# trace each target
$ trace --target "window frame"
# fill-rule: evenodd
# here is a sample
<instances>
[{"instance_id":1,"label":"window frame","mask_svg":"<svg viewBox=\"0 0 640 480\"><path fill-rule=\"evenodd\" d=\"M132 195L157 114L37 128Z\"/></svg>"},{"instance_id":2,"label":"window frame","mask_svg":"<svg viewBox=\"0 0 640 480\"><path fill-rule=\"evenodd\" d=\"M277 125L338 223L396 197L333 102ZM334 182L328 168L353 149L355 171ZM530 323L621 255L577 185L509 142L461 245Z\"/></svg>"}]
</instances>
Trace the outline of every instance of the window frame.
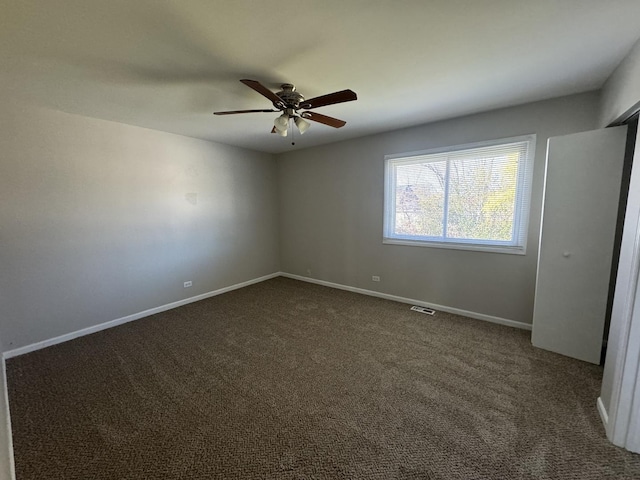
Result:
<instances>
[{"instance_id":1,"label":"window frame","mask_svg":"<svg viewBox=\"0 0 640 480\"><path fill-rule=\"evenodd\" d=\"M535 160L536 134L518 136L492 140L404 153L384 155L384 202L383 225L383 244L478 251L524 255L526 254L530 210L534 160ZM409 164L420 160L415 157L422 157L456 153L469 150L523 142L528 142L526 158L519 163L516 184L516 204L514 208L514 241L501 241L469 239L458 239L444 240L440 237L429 237L392 234L395 223L395 203L396 199L395 190L396 185L395 166L402 163ZM445 195L445 205L443 209L447 209L449 198ZM447 182L444 190L448 193L449 186Z\"/></svg>"}]
</instances>

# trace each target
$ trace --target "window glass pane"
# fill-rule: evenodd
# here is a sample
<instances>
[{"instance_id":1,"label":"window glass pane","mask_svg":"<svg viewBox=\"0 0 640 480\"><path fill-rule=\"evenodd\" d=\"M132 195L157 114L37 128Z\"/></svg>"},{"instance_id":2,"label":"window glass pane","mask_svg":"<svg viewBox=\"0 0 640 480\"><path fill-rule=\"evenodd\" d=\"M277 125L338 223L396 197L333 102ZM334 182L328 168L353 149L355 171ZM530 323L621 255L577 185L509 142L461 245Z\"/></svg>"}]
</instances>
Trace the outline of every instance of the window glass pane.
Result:
<instances>
[{"instance_id":1,"label":"window glass pane","mask_svg":"<svg viewBox=\"0 0 640 480\"><path fill-rule=\"evenodd\" d=\"M450 169L449 202L448 208L447 237L461 239L512 241L514 233L515 205L519 155L517 152L495 156L486 156L470 159L451 160Z\"/></svg>"},{"instance_id":2,"label":"window glass pane","mask_svg":"<svg viewBox=\"0 0 640 480\"><path fill-rule=\"evenodd\" d=\"M415 245L521 254L526 254L526 246L535 140L535 135L524 136L399 155L385 156L385 212L383 222L383 242L407 245Z\"/></svg>"},{"instance_id":3,"label":"window glass pane","mask_svg":"<svg viewBox=\"0 0 640 480\"><path fill-rule=\"evenodd\" d=\"M443 233L444 197L444 187L446 168L446 160L412 164L400 164L395 167L396 182L395 187L395 227L394 231L395 235L414 236L442 237Z\"/></svg>"}]
</instances>

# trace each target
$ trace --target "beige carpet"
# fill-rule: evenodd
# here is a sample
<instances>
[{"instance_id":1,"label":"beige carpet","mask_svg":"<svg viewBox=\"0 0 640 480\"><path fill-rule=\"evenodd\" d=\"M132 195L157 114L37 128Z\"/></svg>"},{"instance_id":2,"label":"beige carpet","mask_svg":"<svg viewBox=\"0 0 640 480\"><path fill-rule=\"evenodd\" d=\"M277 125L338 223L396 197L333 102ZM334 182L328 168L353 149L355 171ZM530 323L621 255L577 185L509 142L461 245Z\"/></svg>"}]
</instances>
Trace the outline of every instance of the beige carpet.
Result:
<instances>
[{"instance_id":1,"label":"beige carpet","mask_svg":"<svg viewBox=\"0 0 640 480\"><path fill-rule=\"evenodd\" d=\"M640 479L640 457L608 444L595 405L601 381L601 368L533 348L527 332L437 312L435 318L410 311L407 305L285 279L278 278L7 361L18 480L69 479L465 479Z\"/></svg>"}]
</instances>

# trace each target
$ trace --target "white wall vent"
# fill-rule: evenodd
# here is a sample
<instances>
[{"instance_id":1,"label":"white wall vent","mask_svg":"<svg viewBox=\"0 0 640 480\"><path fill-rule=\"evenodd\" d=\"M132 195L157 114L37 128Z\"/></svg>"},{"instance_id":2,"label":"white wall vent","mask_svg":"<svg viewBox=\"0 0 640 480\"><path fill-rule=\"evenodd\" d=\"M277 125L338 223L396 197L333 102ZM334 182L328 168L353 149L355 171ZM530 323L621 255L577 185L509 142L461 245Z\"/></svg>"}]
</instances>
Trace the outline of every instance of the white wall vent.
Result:
<instances>
[{"instance_id":1,"label":"white wall vent","mask_svg":"<svg viewBox=\"0 0 640 480\"><path fill-rule=\"evenodd\" d=\"M410 310L425 314L431 315L435 315L435 310L426 307L420 306L415 306L415 305L410 308Z\"/></svg>"}]
</instances>

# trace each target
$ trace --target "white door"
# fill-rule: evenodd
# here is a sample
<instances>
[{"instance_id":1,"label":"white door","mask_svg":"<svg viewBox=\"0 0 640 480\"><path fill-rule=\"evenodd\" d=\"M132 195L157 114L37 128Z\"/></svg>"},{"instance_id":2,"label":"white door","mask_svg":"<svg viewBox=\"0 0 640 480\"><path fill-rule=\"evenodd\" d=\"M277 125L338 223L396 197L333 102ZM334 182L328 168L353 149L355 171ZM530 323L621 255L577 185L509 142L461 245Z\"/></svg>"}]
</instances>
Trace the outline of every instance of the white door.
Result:
<instances>
[{"instance_id":1,"label":"white door","mask_svg":"<svg viewBox=\"0 0 640 480\"><path fill-rule=\"evenodd\" d=\"M534 310L532 341L534 346L593 363L600 363L601 351L610 278L627 127L623 126L551 138L548 142L545 191Z\"/></svg>"}]
</instances>

